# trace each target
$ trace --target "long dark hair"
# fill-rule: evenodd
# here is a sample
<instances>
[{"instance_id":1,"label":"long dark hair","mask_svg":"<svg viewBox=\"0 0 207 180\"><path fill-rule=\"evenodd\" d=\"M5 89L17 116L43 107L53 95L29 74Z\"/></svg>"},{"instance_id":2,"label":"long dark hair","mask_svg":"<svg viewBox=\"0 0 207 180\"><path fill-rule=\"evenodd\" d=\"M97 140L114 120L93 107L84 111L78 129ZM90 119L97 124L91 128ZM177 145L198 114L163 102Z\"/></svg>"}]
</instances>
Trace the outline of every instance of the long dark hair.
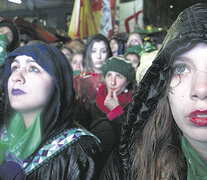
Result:
<instances>
[{"instance_id":1,"label":"long dark hair","mask_svg":"<svg viewBox=\"0 0 207 180\"><path fill-rule=\"evenodd\" d=\"M108 40L104 35L100 34L96 34L92 36L89 39L89 41L86 46L83 58L83 67L85 68L86 72L93 72L93 66L91 56L92 48L94 43L97 42L103 41L106 46L107 51L107 55L106 59L112 56L112 54Z\"/></svg>"},{"instance_id":2,"label":"long dark hair","mask_svg":"<svg viewBox=\"0 0 207 180\"><path fill-rule=\"evenodd\" d=\"M132 167L131 171L132 175L132 179L179 179L185 179L185 173L183 173L186 168L185 158L182 151L181 144L181 133L174 120L171 112L168 100L168 93L165 93L162 99L160 99L156 108L152 113L149 119L144 126L142 132L132 144Z\"/></svg>"}]
</instances>

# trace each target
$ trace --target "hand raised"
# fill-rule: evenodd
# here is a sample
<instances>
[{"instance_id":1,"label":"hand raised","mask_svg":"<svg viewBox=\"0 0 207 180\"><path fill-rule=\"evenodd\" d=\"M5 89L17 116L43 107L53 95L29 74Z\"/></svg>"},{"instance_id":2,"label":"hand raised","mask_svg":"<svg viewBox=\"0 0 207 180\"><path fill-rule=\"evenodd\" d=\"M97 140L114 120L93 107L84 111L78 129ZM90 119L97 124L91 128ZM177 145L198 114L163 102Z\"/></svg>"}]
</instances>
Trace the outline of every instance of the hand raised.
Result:
<instances>
[{"instance_id":1,"label":"hand raised","mask_svg":"<svg viewBox=\"0 0 207 180\"><path fill-rule=\"evenodd\" d=\"M108 94L105 99L104 104L110 111L117 107L118 105L119 107L119 103L116 93L117 91L116 90L114 91L108 90Z\"/></svg>"}]
</instances>

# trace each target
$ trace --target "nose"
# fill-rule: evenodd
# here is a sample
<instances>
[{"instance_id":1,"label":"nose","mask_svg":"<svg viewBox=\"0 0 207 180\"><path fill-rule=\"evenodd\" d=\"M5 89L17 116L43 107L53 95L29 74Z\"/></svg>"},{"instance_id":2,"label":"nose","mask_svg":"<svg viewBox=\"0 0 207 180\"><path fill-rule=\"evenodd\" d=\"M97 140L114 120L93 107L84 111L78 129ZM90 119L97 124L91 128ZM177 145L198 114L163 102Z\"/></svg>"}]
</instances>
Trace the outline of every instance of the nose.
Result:
<instances>
[{"instance_id":1,"label":"nose","mask_svg":"<svg viewBox=\"0 0 207 180\"><path fill-rule=\"evenodd\" d=\"M207 72L197 71L192 80L191 97L194 100L207 100Z\"/></svg>"},{"instance_id":2,"label":"nose","mask_svg":"<svg viewBox=\"0 0 207 180\"><path fill-rule=\"evenodd\" d=\"M116 85L116 77L112 76L114 77L111 77L111 85L114 86Z\"/></svg>"},{"instance_id":3,"label":"nose","mask_svg":"<svg viewBox=\"0 0 207 180\"><path fill-rule=\"evenodd\" d=\"M101 52L97 52L97 57L99 60L101 56Z\"/></svg>"},{"instance_id":4,"label":"nose","mask_svg":"<svg viewBox=\"0 0 207 180\"><path fill-rule=\"evenodd\" d=\"M18 83L23 83L21 84L25 83L25 78L22 71L18 70L20 71L14 73L11 75L12 77L13 82Z\"/></svg>"}]
</instances>

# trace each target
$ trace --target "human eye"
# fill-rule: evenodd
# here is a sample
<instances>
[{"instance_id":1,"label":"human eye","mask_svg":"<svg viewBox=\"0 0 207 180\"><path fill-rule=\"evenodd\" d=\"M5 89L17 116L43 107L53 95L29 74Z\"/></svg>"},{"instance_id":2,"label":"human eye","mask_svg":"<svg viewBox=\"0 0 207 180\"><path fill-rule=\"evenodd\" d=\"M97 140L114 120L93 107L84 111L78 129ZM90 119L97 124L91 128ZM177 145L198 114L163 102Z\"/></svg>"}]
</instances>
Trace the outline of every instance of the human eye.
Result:
<instances>
[{"instance_id":1,"label":"human eye","mask_svg":"<svg viewBox=\"0 0 207 180\"><path fill-rule=\"evenodd\" d=\"M97 51L94 49L93 48L91 52L94 53Z\"/></svg>"},{"instance_id":2,"label":"human eye","mask_svg":"<svg viewBox=\"0 0 207 180\"><path fill-rule=\"evenodd\" d=\"M175 64L173 68L174 70L174 74L182 74L190 72L189 66L187 64L181 63L177 63L179 64Z\"/></svg>"},{"instance_id":3,"label":"human eye","mask_svg":"<svg viewBox=\"0 0 207 180\"><path fill-rule=\"evenodd\" d=\"M120 79L122 79L124 77L120 74L116 74L116 76Z\"/></svg>"},{"instance_id":4,"label":"human eye","mask_svg":"<svg viewBox=\"0 0 207 180\"><path fill-rule=\"evenodd\" d=\"M29 68L29 72L40 72L38 68L34 66L30 66Z\"/></svg>"},{"instance_id":5,"label":"human eye","mask_svg":"<svg viewBox=\"0 0 207 180\"><path fill-rule=\"evenodd\" d=\"M112 75L109 71L106 75L106 77L110 77Z\"/></svg>"},{"instance_id":6,"label":"human eye","mask_svg":"<svg viewBox=\"0 0 207 180\"><path fill-rule=\"evenodd\" d=\"M107 53L107 51L108 50L104 49L100 52L105 53Z\"/></svg>"},{"instance_id":7,"label":"human eye","mask_svg":"<svg viewBox=\"0 0 207 180\"><path fill-rule=\"evenodd\" d=\"M17 71L19 68L17 65L11 65L11 72Z\"/></svg>"}]
</instances>

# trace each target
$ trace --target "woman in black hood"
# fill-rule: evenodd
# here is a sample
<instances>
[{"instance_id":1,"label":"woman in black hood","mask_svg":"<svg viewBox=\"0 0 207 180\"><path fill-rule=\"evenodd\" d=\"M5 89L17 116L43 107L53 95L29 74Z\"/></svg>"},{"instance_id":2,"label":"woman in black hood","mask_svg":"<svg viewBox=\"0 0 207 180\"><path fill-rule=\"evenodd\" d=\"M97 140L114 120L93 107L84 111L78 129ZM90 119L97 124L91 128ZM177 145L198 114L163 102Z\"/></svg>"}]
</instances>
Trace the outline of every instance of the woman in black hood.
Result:
<instances>
[{"instance_id":1,"label":"woman in black hood","mask_svg":"<svg viewBox=\"0 0 207 180\"><path fill-rule=\"evenodd\" d=\"M5 84L7 93L6 102L6 116L4 124L1 128L0 139L0 179L91 179L95 179L98 165L95 162L101 150L99 142L97 138L79 126L74 121L75 117L73 113L74 103L74 97L72 69L67 65L67 61L64 55L55 47L51 45L43 43L32 43L18 48L8 55L5 66L6 70Z\"/></svg>"},{"instance_id":2,"label":"woman in black hood","mask_svg":"<svg viewBox=\"0 0 207 180\"><path fill-rule=\"evenodd\" d=\"M206 156L207 142L207 4L203 3L199 3L188 8L181 12L167 34L160 50L153 63L144 76L133 98L129 108L127 118L122 128L120 143L118 151L114 152L108 161L100 179L131 179L135 180L150 179L193 179L207 179L207 154Z\"/></svg>"}]
</instances>

